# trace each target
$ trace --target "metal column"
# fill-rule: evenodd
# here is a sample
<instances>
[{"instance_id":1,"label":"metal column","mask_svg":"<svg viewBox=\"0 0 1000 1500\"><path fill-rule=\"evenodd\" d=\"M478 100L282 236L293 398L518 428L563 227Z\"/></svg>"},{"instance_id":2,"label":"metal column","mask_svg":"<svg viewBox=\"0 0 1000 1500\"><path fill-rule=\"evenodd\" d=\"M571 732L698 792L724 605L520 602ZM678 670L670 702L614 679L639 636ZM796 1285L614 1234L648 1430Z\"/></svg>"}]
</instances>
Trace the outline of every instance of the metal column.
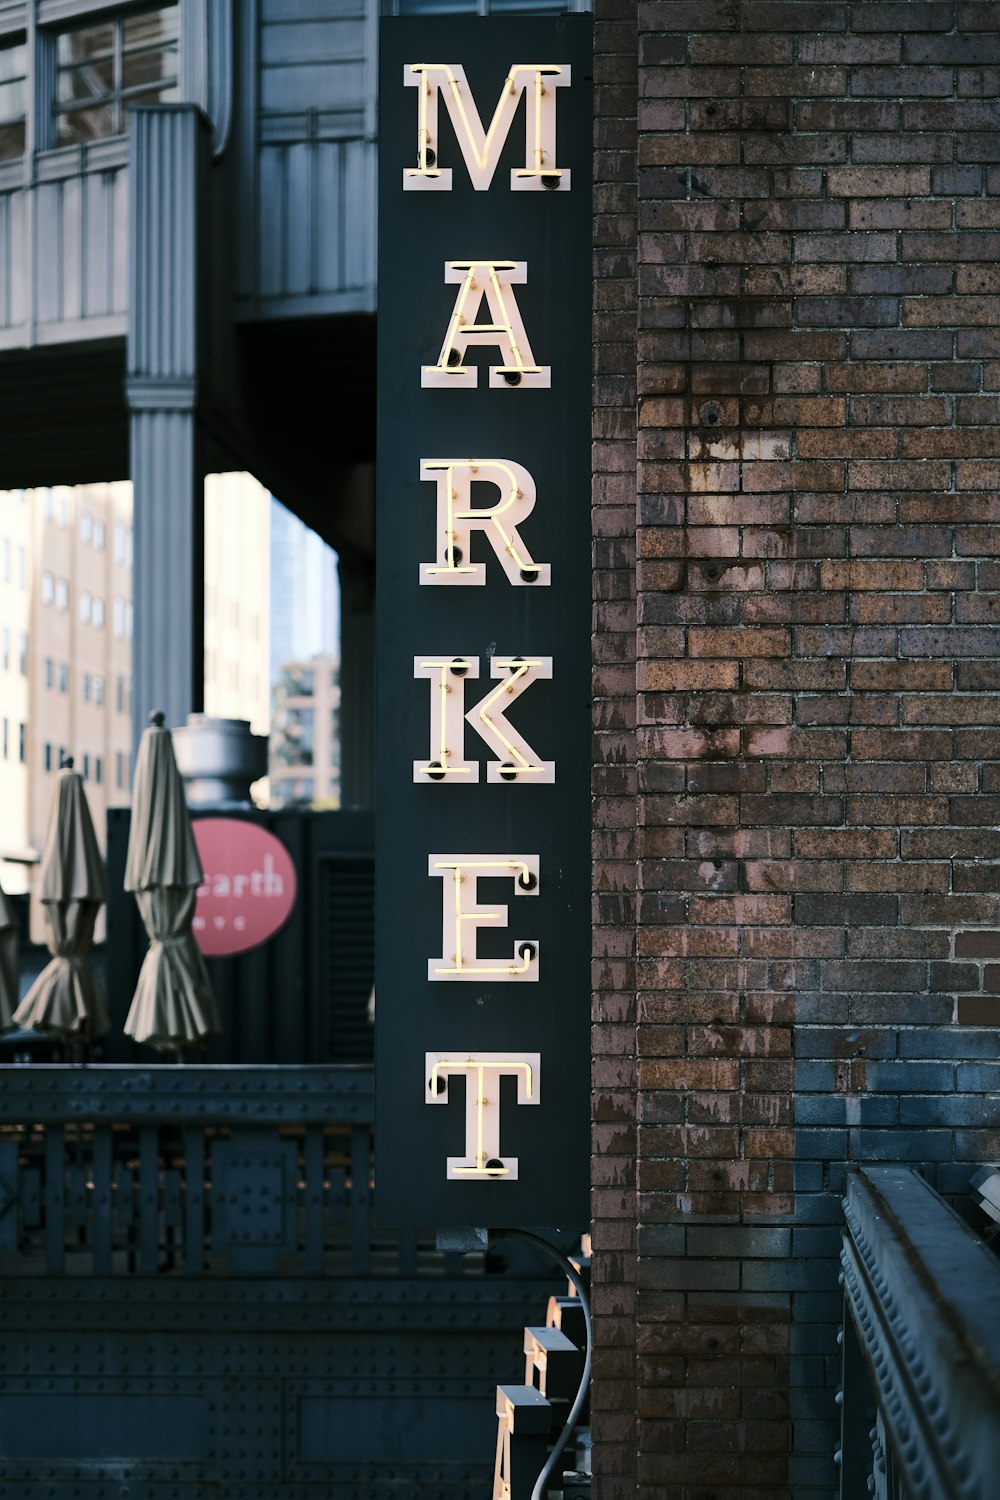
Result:
<instances>
[{"instance_id":1,"label":"metal column","mask_svg":"<svg viewBox=\"0 0 1000 1500\"><path fill-rule=\"evenodd\" d=\"M131 117L130 281L126 392L130 421L130 473L134 488L134 573L133 708L137 737L151 709L163 709L169 726L182 723L187 713L203 705L203 476L198 427L199 375L201 371L204 197L210 149L208 123L195 106L136 108Z\"/></svg>"}]
</instances>

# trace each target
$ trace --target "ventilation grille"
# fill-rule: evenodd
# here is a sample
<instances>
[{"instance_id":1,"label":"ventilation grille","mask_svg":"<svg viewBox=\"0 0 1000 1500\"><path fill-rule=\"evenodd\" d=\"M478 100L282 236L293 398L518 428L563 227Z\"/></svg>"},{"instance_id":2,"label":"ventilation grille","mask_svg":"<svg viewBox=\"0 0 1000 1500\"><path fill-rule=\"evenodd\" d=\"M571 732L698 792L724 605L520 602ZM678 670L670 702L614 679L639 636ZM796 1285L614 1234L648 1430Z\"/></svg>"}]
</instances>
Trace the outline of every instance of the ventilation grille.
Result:
<instances>
[{"instance_id":1,"label":"ventilation grille","mask_svg":"<svg viewBox=\"0 0 1000 1500\"><path fill-rule=\"evenodd\" d=\"M374 1054L373 1027L368 1020L368 1002L374 978L374 868L372 858L329 858L321 861L323 904L323 984L326 1007L324 1060L333 1063L373 1063Z\"/></svg>"}]
</instances>

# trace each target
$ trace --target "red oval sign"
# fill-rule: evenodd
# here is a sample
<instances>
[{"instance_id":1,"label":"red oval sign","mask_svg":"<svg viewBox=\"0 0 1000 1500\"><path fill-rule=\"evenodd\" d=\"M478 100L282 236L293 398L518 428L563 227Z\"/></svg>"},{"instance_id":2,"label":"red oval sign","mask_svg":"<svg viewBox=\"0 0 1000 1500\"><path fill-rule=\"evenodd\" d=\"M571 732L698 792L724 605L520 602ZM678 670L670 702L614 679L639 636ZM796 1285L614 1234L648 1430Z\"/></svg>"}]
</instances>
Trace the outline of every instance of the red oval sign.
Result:
<instances>
[{"instance_id":1,"label":"red oval sign","mask_svg":"<svg viewBox=\"0 0 1000 1500\"><path fill-rule=\"evenodd\" d=\"M194 936L205 956L235 955L250 950L272 937L288 919L296 898L297 881L295 867L284 845L271 832L243 819L218 817L193 820L193 831L206 878L199 888L193 923Z\"/></svg>"}]
</instances>

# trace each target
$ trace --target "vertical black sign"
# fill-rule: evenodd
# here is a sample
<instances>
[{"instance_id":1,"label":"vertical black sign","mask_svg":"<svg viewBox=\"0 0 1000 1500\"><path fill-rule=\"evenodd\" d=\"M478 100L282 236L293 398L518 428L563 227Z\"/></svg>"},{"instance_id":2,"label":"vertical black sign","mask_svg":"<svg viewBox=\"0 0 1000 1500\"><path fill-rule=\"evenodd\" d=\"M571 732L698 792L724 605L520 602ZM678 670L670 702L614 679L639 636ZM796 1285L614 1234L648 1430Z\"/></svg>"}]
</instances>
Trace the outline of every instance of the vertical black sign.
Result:
<instances>
[{"instance_id":1,"label":"vertical black sign","mask_svg":"<svg viewBox=\"0 0 1000 1500\"><path fill-rule=\"evenodd\" d=\"M591 152L590 24L584 18L387 20L381 29L378 348L379 398L377 557L378 701L377 852L377 1208L383 1222L432 1225L583 1224L588 1217L590 949L589 811L590 555L589 499Z\"/></svg>"}]
</instances>

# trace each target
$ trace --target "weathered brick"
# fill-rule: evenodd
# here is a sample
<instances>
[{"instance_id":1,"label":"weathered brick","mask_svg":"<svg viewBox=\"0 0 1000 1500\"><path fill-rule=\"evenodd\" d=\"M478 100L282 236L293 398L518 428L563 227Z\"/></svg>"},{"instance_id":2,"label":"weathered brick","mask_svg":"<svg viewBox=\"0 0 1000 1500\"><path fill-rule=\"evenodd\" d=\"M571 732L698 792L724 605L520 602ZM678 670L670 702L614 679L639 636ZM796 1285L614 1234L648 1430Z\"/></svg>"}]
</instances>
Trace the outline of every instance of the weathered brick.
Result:
<instances>
[{"instance_id":1,"label":"weathered brick","mask_svg":"<svg viewBox=\"0 0 1000 1500\"><path fill-rule=\"evenodd\" d=\"M1000 1027L1000 995L971 995L958 998L957 1018L960 1025L975 1026Z\"/></svg>"},{"instance_id":2,"label":"weathered brick","mask_svg":"<svg viewBox=\"0 0 1000 1500\"><path fill-rule=\"evenodd\" d=\"M943 132L939 134L922 133L906 134L901 136L895 150L892 138L886 134L855 134L851 139L851 154L855 163L882 163L896 161L910 163L948 163L952 161L955 150L953 137Z\"/></svg>"},{"instance_id":3,"label":"weathered brick","mask_svg":"<svg viewBox=\"0 0 1000 1500\"><path fill-rule=\"evenodd\" d=\"M953 212L951 203L902 199L876 199L872 201L856 201L849 204L849 226L853 229L946 229L951 227Z\"/></svg>"},{"instance_id":4,"label":"weathered brick","mask_svg":"<svg viewBox=\"0 0 1000 1500\"><path fill-rule=\"evenodd\" d=\"M857 33L876 32L920 32L949 31L954 23L954 8L950 0L868 0L864 5L855 7L852 17L852 27Z\"/></svg>"},{"instance_id":5,"label":"weathered brick","mask_svg":"<svg viewBox=\"0 0 1000 1500\"><path fill-rule=\"evenodd\" d=\"M977 958L1000 958L1000 931L976 930L956 933L955 944L956 957Z\"/></svg>"},{"instance_id":6,"label":"weathered brick","mask_svg":"<svg viewBox=\"0 0 1000 1500\"><path fill-rule=\"evenodd\" d=\"M981 976L1000 953L962 954L960 944L1000 930L997 718L1000 564L995 525L1000 472L999 256L996 7L939 0L853 5L643 3L641 48L629 40L628 7L598 0L598 159L595 354L595 874L608 862L595 905L595 1244L605 1259L594 1288L613 1292L615 1309L635 1308L634 1223L642 1226L639 1324L601 1307L605 1392L595 1392L595 1472L625 1492L703 1500L707 1485L732 1500L826 1486L833 1411L803 1401L803 1371L746 1359L724 1386L701 1353L706 1304L746 1340L754 1324L739 1295L798 1297L805 1323L832 1339L836 1244L804 1239L824 1183L841 1184L843 1155L908 1158L945 1172L955 1149L987 1148L977 1113L956 1094L944 1115L922 1114L940 1094L904 1095L872 1059L922 1057L932 1069L908 1082L934 1090L940 1058L971 1057L1000 1014ZM758 1215L785 1216L827 1269L733 1251L740 1279L712 1287L710 1215L737 1230ZM780 1414L774 1452L691 1446L692 1423L729 1420L737 1385L740 1420ZM814 1046L849 1073L813 1082L793 1136L794 1077L783 1049L796 1028L800 1071ZM638 1364L639 1398L631 1396L636 1347L667 1329L670 1354ZM656 1285L668 1258L683 1267L683 1286ZM685 1258L676 1235L707 1233ZM643 533L634 556L636 476ZM850 1137L843 1087L858 1099Z\"/></svg>"}]
</instances>

